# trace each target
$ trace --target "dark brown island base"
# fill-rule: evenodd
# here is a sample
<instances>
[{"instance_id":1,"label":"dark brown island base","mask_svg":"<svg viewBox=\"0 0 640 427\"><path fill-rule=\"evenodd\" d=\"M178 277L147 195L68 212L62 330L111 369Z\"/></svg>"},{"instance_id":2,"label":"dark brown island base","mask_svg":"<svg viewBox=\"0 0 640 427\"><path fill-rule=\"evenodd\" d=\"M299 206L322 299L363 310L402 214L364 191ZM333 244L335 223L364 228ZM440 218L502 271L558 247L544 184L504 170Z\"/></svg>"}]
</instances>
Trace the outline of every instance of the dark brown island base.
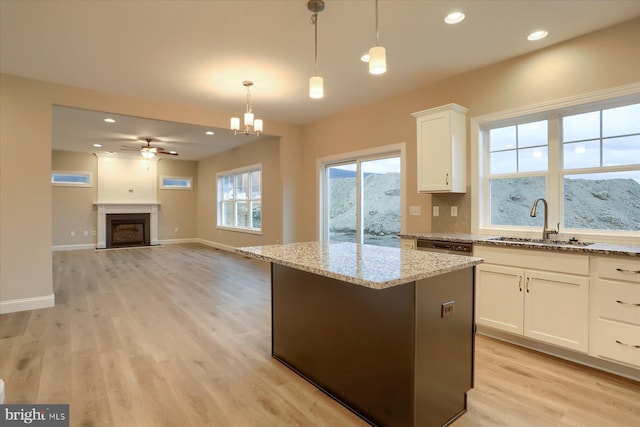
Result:
<instances>
[{"instance_id":1,"label":"dark brown island base","mask_svg":"<svg viewBox=\"0 0 640 427\"><path fill-rule=\"evenodd\" d=\"M424 427L449 425L466 411L466 393L473 385L474 311L474 266L482 261L476 258L356 244L308 242L294 244L239 248L238 253L272 262L272 352L273 356L371 424L382 426L417 426Z\"/></svg>"}]
</instances>

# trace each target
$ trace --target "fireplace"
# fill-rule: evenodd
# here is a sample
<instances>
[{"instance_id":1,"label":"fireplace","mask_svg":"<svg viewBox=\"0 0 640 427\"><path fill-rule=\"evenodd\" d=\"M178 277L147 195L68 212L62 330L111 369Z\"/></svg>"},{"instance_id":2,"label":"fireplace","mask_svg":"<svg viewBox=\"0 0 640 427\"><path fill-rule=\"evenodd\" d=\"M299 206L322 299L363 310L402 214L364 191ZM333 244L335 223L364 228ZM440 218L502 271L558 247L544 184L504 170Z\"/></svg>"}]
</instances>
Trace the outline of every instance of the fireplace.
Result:
<instances>
[{"instance_id":1,"label":"fireplace","mask_svg":"<svg viewBox=\"0 0 640 427\"><path fill-rule=\"evenodd\" d=\"M150 246L150 213L117 213L115 214L106 214L106 248L113 248L122 247L145 246Z\"/></svg>"}]
</instances>

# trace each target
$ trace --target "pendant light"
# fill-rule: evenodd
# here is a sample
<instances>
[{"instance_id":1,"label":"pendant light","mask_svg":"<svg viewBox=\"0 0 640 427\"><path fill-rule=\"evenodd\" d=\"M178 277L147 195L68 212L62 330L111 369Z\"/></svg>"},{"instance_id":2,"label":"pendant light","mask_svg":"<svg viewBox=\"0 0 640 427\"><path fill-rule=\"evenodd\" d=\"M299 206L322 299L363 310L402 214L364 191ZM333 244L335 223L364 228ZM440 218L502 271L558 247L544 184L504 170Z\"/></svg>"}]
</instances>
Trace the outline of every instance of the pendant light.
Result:
<instances>
[{"instance_id":1,"label":"pendant light","mask_svg":"<svg viewBox=\"0 0 640 427\"><path fill-rule=\"evenodd\" d=\"M378 13L378 0L375 0L375 13L376 45L369 50L369 72L374 75L386 73L386 52L385 48L379 45Z\"/></svg>"},{"instance_id":2,"label":"pendant light","mask_svg":"<svg viewBox=\"0 0 640 427\"><path fill-rule=\"evenodd\" d=\"M247 87L247 96L246 111L244 114L244 130L240 131L240 117L232 117L230 123L230 128L234 131L234 135L237 135L239 131L246 135L255 135L259 136L263 129L263 121L260 119L255 119L252 109L250 87L254 85L252 81L243 81L243 86Z\"/></svg>"},{"instance_id":3,"label":"pendant light","mask_svg":"<svg viewBox=\"0 0 640 427\"><path fill-rule=\"evenodd\" d=\"M312 12L311 22L314 26L315 41L314 68L314 75L309 80L309 94L310 98L317 99L323 98L324 94L323 87L323 78L318 75L318 50L317 29L318 13L324 10L325 5L323 0L309 0L307 4L308 10Z\"/></svg>"}]
</instances>

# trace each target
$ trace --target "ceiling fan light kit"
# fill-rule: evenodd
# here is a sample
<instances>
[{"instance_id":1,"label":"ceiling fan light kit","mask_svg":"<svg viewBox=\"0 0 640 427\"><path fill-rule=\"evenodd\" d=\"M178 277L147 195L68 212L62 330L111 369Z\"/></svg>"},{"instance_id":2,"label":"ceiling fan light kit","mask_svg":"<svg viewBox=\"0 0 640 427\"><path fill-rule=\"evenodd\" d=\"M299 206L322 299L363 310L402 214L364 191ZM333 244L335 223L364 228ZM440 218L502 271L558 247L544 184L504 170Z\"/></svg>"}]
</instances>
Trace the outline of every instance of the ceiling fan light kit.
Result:
<instances>
[{"instance_id":1,"label":"ceiling fan light kit","mask_svg":"<svg viewBox=\"0 0 640 427\"><path fill-rule=\"evenodd\" d=\"M139 148L125 146L120 150L129 151L136 151L140 152L141 156L146 159L151 159L160 154L165 155L169 155L176 156L180 155L175 151L165 151L165 149L161 147L155 147L151 146L151 142L157 141L152 138L148 137L142 137L137 139L146 142L146 144Z\"/></svg>"}]
</instances>

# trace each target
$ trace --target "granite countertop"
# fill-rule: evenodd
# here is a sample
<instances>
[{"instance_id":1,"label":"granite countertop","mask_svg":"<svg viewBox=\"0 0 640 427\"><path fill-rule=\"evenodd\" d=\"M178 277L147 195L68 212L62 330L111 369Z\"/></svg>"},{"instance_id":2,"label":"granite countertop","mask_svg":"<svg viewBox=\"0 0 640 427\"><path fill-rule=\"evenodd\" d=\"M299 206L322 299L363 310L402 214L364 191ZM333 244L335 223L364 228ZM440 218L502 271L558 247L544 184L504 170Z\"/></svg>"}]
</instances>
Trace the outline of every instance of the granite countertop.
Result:
<instances>
[{"instance_id":1,"label":"granite countertop","mask_svg":"<svg viewBox=\"0 0 640 427\"><path fill-rule=\"evenodd\" d=\"M474 266L482 262L481 258L401 249L363 244L347 243L305 242L280 245L255 246L236 248L235 253L283 265L323 276L374 289L383 289L454 271Z\"/></svg>"},{"instance_id":2,"label":"granite countertop","mask_svg":"<svg viewBox=\"0 0 640 427\"><path fill-rule=\"evenodd\" d=\"M518 241L502 240L498 240L501 236L478 235L474 234L444 233L405 233L399 237L435 240L450 242L459 242L485 245L544 250L551 251L559 251L598 255L625 256L640 257L640 245L613 244L607 243L592 243L584 245L570 243L566 240L556 241L553 239L546 241L538 241L538 239L528 239L524 238Z\"/></svg>"}]
</instances>

